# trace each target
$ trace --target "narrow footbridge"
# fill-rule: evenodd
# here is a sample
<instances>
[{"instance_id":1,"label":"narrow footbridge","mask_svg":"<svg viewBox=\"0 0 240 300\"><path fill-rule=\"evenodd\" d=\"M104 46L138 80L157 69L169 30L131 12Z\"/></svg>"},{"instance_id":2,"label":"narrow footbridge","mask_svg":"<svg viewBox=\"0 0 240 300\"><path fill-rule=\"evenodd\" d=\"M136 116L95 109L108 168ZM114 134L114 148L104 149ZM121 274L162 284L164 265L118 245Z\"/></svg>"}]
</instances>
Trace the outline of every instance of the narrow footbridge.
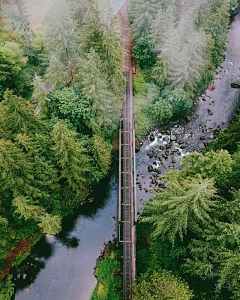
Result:
<instances>
[{"instance_id":1,"label":"narrow footbridge","mask_svg":"<svg viewBox=\"0 0 240 300\"><path fill-rule=\"evenodd\" d=\"M119 232L119 240L123 245L123 300L127 300L132 299L131 287L136 277L136 231L135 227L136 215L136 194L135 161L135 141L133 100L132 81L133 71L131 57L131 32L128 20L128 13L130 0L124 0L118 10L117 15L120 19L120 23L123 40L123 48L127 51L124 60L124 75L126 79L125 99L123 106L120 122L119 137L119 210L118 214Z\"/></svg>"},{"instance_id":2,"label":"narrow footbridge","mask_svg":"<svg viewBox=\"0 0 240 300\"><path fill-rule=\"evenodd\" d=\"M119 224L119 239L123 244L123 299L127 300L131 299L131 288L136 276L136 234L135 230L136 208L135 169L135 136L133 118L133 108L132 85L132 72L125 72L126 82L126 100L123 105L122 117L120 122L119 141L119 218L118 216Z\"/></svg>"}]
</instances>

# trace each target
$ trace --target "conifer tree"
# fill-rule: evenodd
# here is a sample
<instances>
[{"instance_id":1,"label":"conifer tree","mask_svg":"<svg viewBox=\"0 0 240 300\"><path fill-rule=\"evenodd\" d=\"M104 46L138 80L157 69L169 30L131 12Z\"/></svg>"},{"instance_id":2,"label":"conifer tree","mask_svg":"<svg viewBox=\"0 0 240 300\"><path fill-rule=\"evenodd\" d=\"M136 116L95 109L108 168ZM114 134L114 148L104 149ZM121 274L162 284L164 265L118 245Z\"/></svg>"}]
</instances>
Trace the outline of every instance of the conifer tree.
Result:
<instances>
[{"instance_id":1,"label":"conifer tree","mask_svg":"<svg viewBox=\"0 0 240 300\"><path fill-rule=\"evenodd\" d=\"M64 86L66 86L68 79L69 81L70 75L64 63L61 62L57 55L53 54L50 59L50 64L46 72L46 77L48 80L50 82L57 88Z\"/></svg>"},{"instance_id":2,"label":"conifer tree","mask_svg":"<svg viewBox=\"0 0 240 300\"><path fill-rule=\"evenodd\" d=\"M45 107L46 103L47 96L48 92L45 87L45 84L42 78L36 75L33 81L33 85L34 89L32 97L37 103L37 105L35 111L36 112L38 113L41 112L44 107Z\"/></svg>"},{"instance_id":3,"label":"conifer tree","mask_svg":"<svg viewBox=\"0 0 240 300\"><path fill-rule=\"evenodd\" d=\"M130 16L132 20L133 38L136 38L142 35L143 31L149 34L151 26L155 18L158 11L161 7L161 2L154 0L136 0L132 2L132 6L130 12Z\"/></svg>"},{"instance_id":4,"label":"conifer tree","mask_svg":"<svg viewBox=\"0 0 240 300\"><path fill-rule=\"evenodd\" d=\"M30 24L28 18L27 9L25 5L25 1L23 0L15 0L11 3L7 3L2 5L2 9L4 18L9 29L14 33L17 38L23 37L24 38L24 42L28 44L31 42L32 37L32 33L30 29Z\"/></svg>"},{"instance_id":5,"label":"conifer tree","mask_svg":"<svg viewBox=\"0 0 240 300\"><path fill-rule=\"evenodd\" d=\"M163 87L167 84L168 74L168 67L169 67L167 58L162 54L161 53L158 57L157 61L153 69L152 76L152 77L156 83L159 87Z\"/></svg>"},{"instance_id":6,"label":"conifer tree","mask_svg":"<svg viewBox=\"0 0 240 300\"><path fill-rule=\"evenodd\" d=\"M201 78L202 71L204 67L204 37L199 33L193 31L192 34L188 34L185 39L181 39L181 36L177 41L172 41L171 37L163 48L163 52L166 56L169 52L169 78L173 85L180 88L185 88L191 91L194 91L197 83ZM176 44L176 48L172 51L170 47L175 47ZM176 50L180 50L177 55Z\"/></svg>"},{"instance_id":7,"label":"conifer tree","mask_svg":"<svg viewBox=\"0 0 240 300\"><path fill-rule=\"evenodd\" d=\"M101 136L94 135L92 139L93 149L93 156L96 162L104 175L106 175L109 170L111 162L111 145L105 141L104 140Z\"/></svg>"},{"instance_id":8,"label":"conifer tree","mask_svg":"<svg viewBox=\"0 0 240 300\"><path fill-rule=\"evenodd\" d=\"M90 52L85 59L81 59L81 65L79 68L79 80L82 86L82 90L84 95L89 101L92 105L93 111L96 115L96 121L99 126L106 125L111 125L112 100L113 95L108 88L108 83L105 74L101 73L102 68L102 64L98 55L92 48ZM95 127L94 122L92 127Z\"/></svg>"},{"instance_id":9,"label":"conifer tree","mask_svg":"<svg viewBox=\"0 0 240 300\"><path fill-rule=\"evenodd\" d=\"M0 172L1 184L0 182L1 192L3 193L7 192L8 198L2 200L7 202L11 201L11 197L9 200L9 193L15 196L23 195L27 195L31 196L42 192L37 188L32 185L34 179L32 163L28 161L23 151L16 146L15 144L8 140L0 139Z\"/></svg>"},{"instance_id":10,"label":"conifer tree","mask_svg":"<svg viewBox=\"0 0 240 300\"><path fill-rule=\"evenodd\" d=\"M91 51L89 50L94 49L100 56L103 50L102 38L103 40L102 24L100 19L100 15L96 5L94 1L90 0L88 6L88 8L83 21L82 29L81 34L81 38L80 51L82 55L86 55Z\"/></svg>"},{"instance_id":11,"label":"conifer tree","mask_svg":"<svg viewBox=\"0 0 240 300\"><path fill-rule=\"evenodd\" d=\"M29 135L33 135L37 133L44 132L46 127L45 125L39 116L34 114L33 110L25 99L14 95L13 92L9 90L5 92L4 99L0 104L0 123L1 127L0 132L0 137L12 138L19 133L25 133Z\"/></svg>"},{"instance_id":12,"label":"conifer tree","mask_svg":"<svg viewBox=\"0 0 240 300\"><path fill-rule=\"evenodd\" d=\"M165 40L174 29L176 25L176 19L174 9L172 6L168 6L167 10L165 11L161 9L159 9L155 19L154 20L151 25L150 36L150 40L153 45L154 45L155 51L155 52L160 53L163 47Z\"/></svg>"},{"instance_id":13,"label":"conifer tree","mask_svg":"<svg viewBox=\"0 0 240 300\"><path fill-rule=\"evenodd\" d=\"M20 197L16 197L13 201L13 206L16 207L14 213L20 215L20 218L24 218L26 221L30 219L33 219L38 222L38 224L41 229L43 233L53 235L57 234L60 231L61 227L60 225L61 219L59 216L55 215L51 215L45 212L45 210L40 207L36 205L32 204L28 198L19 196Z\"/></svg>"},{"instance_id":14,"label":"conifer tree","mask_svg":"<svg viewBox=\"0 0 240 300\"><path fill-rule=\"evenodd\" d=\"M211 179L203 179L199 176L194 178L179 179L180 173L176 172L169 172L165 177L167 184L167 189L158 194L148 202L144 210L144 213L141 218L143 222L149 222L153 224L154 227L153 236L161 236L167 239L173 244L177 236L178 235L182 239L189 229L193 229L193 225L196 223L200 223L204 224L211 223L210 213L217 206L216 195L217 190L214 186L214 181Z\"/></svg>"},{"instance_id":15,"label":"conifer tree","mask_svg":"<svg viewBox=\"0 0 240 300\"><path fill-rule=\"evenodd\" d=\"M87 156L86 151L81 142L76 140L76 133L69 130L65 124L60 122L55 124L52 132L52 136L54 143L53 149L57 160L57 163L61 169L61 177L67 180L68 184L72 189L78 196L83 197L89 184L89 173L91 169L90 162L90 158ZM82 200L80 197L80 201Z\"/></svg>"},{"instance_id":16,"label":"conifer tree","mask_svg":"<svg viewBox=\"0 0 240 300\"><path fill-rule=\"evenodd\" d=\"M65 82L75 75L76 71L76 62L78 57L78 53L79 35L76 29L77 26L73 18L72 12L66 0L62 0L58 1L55 0L52 5L46 20L46 29L47 45L49 50L51 54L50 65L47 71L47 76L49 80L53 80L55 85L57 85Z\"/></svg>"},{"instance_id":17,"label":"conifer tree","mask_svg":"<svg viewBox=\"0 0 240 300\"><path fill-rule=\"evenodd\" d=\"M122 95L123 95L125 84L123 73L123 65L124 51L122 45L122 39L121 35L119 19L116 19L113 14L110 3L109 2L104 11L104 17L105 15L104 21L102 25L103 37L102 35L103 42L102 40L103 46L103 54L100 56L103 62L103 66L108 79L112 90L115 96L112 105L115 106L115 110L118 111L120 110L120 106L123 99Z\"/></svg>"}]
</instances>

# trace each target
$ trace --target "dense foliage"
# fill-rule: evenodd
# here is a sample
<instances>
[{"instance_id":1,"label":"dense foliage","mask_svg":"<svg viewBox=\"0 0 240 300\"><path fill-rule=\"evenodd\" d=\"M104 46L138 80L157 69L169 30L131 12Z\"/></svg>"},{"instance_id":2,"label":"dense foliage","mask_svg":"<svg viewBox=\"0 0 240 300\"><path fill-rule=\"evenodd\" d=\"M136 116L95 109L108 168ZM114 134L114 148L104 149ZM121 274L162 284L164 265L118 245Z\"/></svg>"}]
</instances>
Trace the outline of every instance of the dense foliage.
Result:
<instances>
[{"instance_id":1,"label":"dense foliage","mask_svg":"<svg viewBox=\"0 0 240 300\"><path fill-rule=\"evenodd\" d=\"M119 300L121 299L121 295L120 291L121 283L120 273L121 269L120 263L117 259L117 253L113 252L106 258L102 259L98 261L96 269L94 273L98 280L97 286L96 286L95 290L94 290L90 300L102 300L106 299L111 300Z\"/></svg>"},{"instance_id":2,"label":"dense foliage","mask_svg":"<svg viewBox=\"0 0 240 300\"><path fill-rule=\"evenodd\" d=\"M56 235L61 229L61 218L71 212L83 202L91 186L107 175L111 162L112 141L115 137L123 95L125 81L122 70L124 52L121 46L122 41L120 31L119 20L114 17L109 5L100 12L95 1L55 0L51 7L42 32L32 32L30 26L26 9L22 0L1 1L0 46L0 193L1 197L0 204L0 275L4 270L4 260L11 249L20 241L28 240L34 233L39 232ZM1 287L1 292L9 300L12 288L9 278Z\"/></svg>"},{"instance_id":3,"label":"dense foliage","mask_svg":"<svg viewBox=\"0 0 240 300\"><path fill-rule=\"evenodd\" d=\"M135 84L135 101L138 101L140 94L149 95L148 82L154 83L159 88L158 95L158 99L153 99L149 98L144 105L150 109L143 108L139 113L141 118L145 117L146 121L141 123L166 122L173 116L182 116L188 114L193 103L192 99L198 94L204 91L212 80L215 78L215 71L222 61L226 47L228 28L230 17L230 8L238 5L237 1L223 0L205 0L185 1L183 6L182 1L170 0L153 1L151 0L133 0L131 5L130 16L129 16L133 34L133 56L136 60L139 68L139 72L142 82L141 86Z\"/></svg>"},{"instance_id":4,"label":"dense foliage","mask_svg":"<svg viewBox=\"0 0 240 300\"><path fill-rule=\"evenodd\" d=\"M239 213L240 201L240 178L239 117L236 117L235 121L224 131L220 135L218 140L211 145L210 149L203 154L195 152L181 159L182 169L168 172L164 177L167 187L155 195L146 205L143 210L138 227L138 268L139 274L151 274L160 269L171 271L176 275L185 280L193 291L195 299L203 300L208 299L239 299L240 284L239 279L239 265L240 259L239 255L240 243L239 237L240 231ZM137 288L142 289L141 278Z\"/></svg>"}]
</instances>

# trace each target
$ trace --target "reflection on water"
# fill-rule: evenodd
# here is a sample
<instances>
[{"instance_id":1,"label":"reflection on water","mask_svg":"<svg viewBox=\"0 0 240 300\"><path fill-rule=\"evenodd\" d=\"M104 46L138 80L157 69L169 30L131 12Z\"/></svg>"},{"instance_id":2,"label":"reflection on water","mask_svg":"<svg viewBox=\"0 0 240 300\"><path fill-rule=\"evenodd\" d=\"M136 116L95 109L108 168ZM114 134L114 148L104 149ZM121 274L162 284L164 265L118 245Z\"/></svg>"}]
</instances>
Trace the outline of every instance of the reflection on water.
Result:
<instances>
[{"instance_id":1,"label":"reflection on water","mask_svg":"<svg viewBox=\"0 0 240 300\"><path fill-rule=\"evenodd\" d=\"M113 166L111 176L103 181L97 187L91 196L93 198L93 202L83 205L74 215L67 216L63 221L63 231L57 236L46 236L39 241L35 246L30 257L17 268L13 270L14 279L16 284L15 300L31 300L35 299L44 300L52 299L61 300L88 300L96 284L96 280L93 274L97 259L101 252L105 243L111 240L117 228L116 220L117 212L118 193L117 170Z\"/></svg>"}]
</instances>

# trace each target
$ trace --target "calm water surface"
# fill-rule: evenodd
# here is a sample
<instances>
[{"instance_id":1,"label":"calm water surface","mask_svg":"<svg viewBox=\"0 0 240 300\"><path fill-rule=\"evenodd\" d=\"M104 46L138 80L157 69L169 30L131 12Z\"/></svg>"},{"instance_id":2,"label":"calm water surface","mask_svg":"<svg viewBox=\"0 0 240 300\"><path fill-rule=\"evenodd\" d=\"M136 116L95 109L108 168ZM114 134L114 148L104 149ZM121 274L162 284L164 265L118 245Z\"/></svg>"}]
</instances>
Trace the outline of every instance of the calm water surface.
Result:
<instances>
[{"instance_id":1,"label":"calm water surface","mask_svg":"<svg viewBox=\"0 0 240 300\"><path fill-rule=\"evenodd\" d=\"M15 300L88 300L97 282L93 274L96 261L104 247L104 243L110 241L116 233L117 225L116 219L117 215L118 189L117 174L116 168L113 168L111 176L100 184L96 189L93 195L93 202L81 207L81 211L72 216L70 216L64 220L62 233L57 237L49 236L42 239L34 248L30 257L21 265L19 269L14 270L14 274L17 291L15 296ZM70 244L73 237L73 245Z\"/></svg>"}]
</instances>

